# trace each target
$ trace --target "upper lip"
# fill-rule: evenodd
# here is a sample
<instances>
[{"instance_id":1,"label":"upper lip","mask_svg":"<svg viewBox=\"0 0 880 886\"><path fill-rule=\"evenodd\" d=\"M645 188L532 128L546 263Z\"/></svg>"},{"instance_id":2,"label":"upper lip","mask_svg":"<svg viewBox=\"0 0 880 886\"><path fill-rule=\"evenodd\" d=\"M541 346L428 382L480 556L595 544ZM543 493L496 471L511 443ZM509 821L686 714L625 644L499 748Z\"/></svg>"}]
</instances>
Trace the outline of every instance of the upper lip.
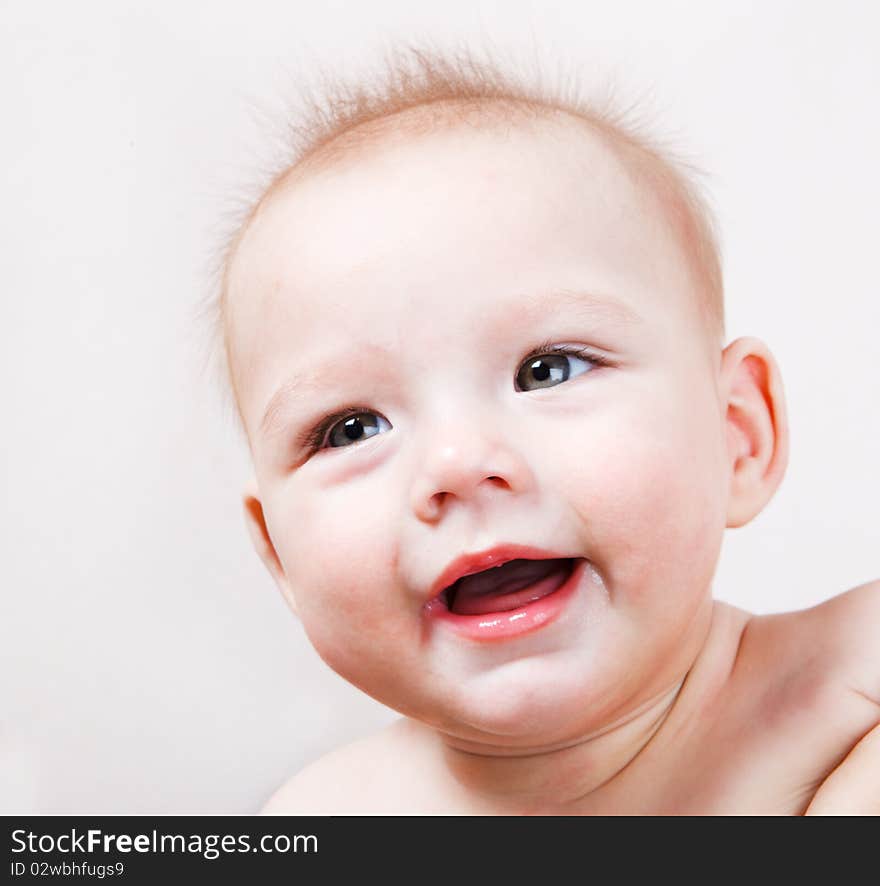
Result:
<instances>
[{"instance_id":1,"label":"upper lip","mask_svg":"<svg viewBox=\"0 0 880 886\"><path fill-rule=\"evenodd\" d=\"M461 578L516 559L542 560L547 559L573 559L572 555L541 549L536 547L516 544L503 544L478 552L463 554L451 562L441 573L432 585L428 597L432 600Z\"/></svg>"}]
</instances>

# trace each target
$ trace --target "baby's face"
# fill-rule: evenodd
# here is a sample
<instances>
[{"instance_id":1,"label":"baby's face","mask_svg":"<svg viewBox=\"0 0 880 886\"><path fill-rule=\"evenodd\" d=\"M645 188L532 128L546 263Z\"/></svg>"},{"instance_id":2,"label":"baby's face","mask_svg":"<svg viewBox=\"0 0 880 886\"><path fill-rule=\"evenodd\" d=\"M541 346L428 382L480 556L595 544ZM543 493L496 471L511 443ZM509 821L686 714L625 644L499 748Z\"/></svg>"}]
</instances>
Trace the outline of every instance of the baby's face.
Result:
<instances>
[{"instance_id":1,"label":"baby's face","mask_svg":"<svg viewBox=\"0 0 880 886\"><path fill-rule=\"evenodd\" d=\"M384 703L462 738L511 745L559 741L597 727L665 689L686 669L703 640L711 608L710 585L724 529L728 478L724 423L717 387L720 355L704 333L689 265L656 198L633 183L606 144L562 122L529 132L456 129L379 148L276 191L253 222L230 270L233 364L265 521L283 576L279 579L318 653L339 674ZM502 612L448 618L431 587L459 555L511 544L543 549L548 556L582 558L573 592ZM550 351L561 346L580 351L568 356Z\"/></svg>"}]
</instances>

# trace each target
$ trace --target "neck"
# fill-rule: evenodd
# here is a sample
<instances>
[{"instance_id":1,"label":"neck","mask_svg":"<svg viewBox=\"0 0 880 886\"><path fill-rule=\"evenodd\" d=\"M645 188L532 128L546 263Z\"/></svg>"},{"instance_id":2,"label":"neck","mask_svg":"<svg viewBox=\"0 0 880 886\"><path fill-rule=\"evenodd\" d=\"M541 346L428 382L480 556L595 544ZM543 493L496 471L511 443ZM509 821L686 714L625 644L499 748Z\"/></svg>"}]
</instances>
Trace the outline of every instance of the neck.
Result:
<instances>
[{"instance_id":1,"label":"neck","mask_svg":"<svg viewBox=\"0 0 880 886\"><path fill-rule=\"evenodd\" d=\"M715 694L726 679L744 623L739 610L715 604L708 635L696 659L649 697L629 707L625 713L599 729L562 745L538 746L518 750L462 740L444 733L440 734L442 758L446 768L470 799L475 799L481 810L504 814L576 814L581 809L602 807L601 797L609 793L624 770L629 770L653 743L658 743L665 727L671 733L689 717L689 711L705 703L707 695Z\"/></svg>"},{"instance_id":2,"label":"neck","mask_svg":"<svg viewBox=\"0 0 880 886\"><path fill-rule=\"evenodd\" d=\"M509 748L478 747L443 735L443 757L448 770L469 795L482 798L488 806L515 814L532 813L565 814L587 796L592 794L626 768L648 744L664 722L678 697L683 680L679 680L602 730L563 745L533 748L512 753Z\"/></svg>"}]
</instances>

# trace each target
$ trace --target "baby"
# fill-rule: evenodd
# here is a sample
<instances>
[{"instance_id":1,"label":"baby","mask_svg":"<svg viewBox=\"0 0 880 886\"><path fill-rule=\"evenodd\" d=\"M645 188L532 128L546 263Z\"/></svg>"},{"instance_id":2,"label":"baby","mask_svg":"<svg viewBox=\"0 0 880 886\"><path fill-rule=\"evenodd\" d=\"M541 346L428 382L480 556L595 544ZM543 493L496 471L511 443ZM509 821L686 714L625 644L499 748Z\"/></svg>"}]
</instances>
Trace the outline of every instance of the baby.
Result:
<instances>
[{"instance_id":1,"label":"baby","mask_svg":"<svg viewBox=\"0 0 880 886\"><path fill-rule=\"evenodd\" d=\"M843 812L835 787L873 782L866 796L879 798L880 582L863 585L804 612L756 616L711 598L724 529L750 522L773 496L787 467L788 431L781 376L770 350L754 337L724 343L721 273L709 217L693 187L674 164L611 119L581 105L516 86L496 71L420 56L422 74L341 109L260 199L227 251L220 307L231 386L253 460L254 480L243 495L247 524L257 551L322 659L341 676L403 716L389 728L310 764L276 792L264 811L308 813L559 814L675 814Z\"/></svg>"}]
</instances>

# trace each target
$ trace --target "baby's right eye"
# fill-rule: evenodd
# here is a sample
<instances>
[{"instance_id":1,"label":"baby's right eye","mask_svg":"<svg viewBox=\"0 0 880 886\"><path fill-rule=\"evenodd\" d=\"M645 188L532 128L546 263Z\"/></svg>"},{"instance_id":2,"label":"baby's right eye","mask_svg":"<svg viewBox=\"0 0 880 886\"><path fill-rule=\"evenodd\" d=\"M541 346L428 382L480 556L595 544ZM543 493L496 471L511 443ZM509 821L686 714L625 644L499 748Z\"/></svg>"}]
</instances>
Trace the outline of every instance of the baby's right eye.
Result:
<instances>
[{"instance_id":1,"label":"baby's right eye","mask_svg":"<svg viewBox=\"0 0 880 886\"><path fill-rule=\"evenodd\" d=\"M353 413L350 409L329 416L310 433L307 443L312 452L325 448L325 442L329 448L340 448L372 437L379 433L380 426L383 422L387 430L392 427L388 421L377 414L365 410Z\"/></svg>"}]
</instances>

